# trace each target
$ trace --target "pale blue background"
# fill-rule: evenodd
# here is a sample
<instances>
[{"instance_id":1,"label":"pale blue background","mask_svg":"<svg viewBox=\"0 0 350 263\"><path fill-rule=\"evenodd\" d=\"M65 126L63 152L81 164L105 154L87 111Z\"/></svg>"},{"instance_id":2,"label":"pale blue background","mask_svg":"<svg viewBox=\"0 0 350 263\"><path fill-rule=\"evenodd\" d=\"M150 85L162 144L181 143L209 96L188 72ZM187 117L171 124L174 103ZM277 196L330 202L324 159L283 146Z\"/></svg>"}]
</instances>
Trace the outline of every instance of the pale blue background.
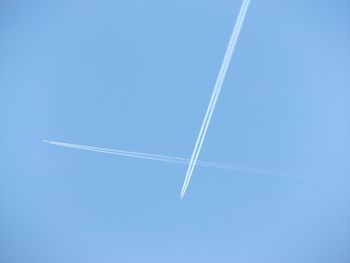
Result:
<instances>
[{"instance_id":1,"label":"pale blue background","mask_svg":"<svg viewBox=\"0 0 350 263\"><path fill-rule=\"evenodd\" d=\"M206 139L200 159L230 163L297 174L314 181L227 171L209 168L196 168L185 199L180 202L179 195L186 170L185 166L126 158L62 148L42 143L42 138L95 146L190 157L241 1L237 0L189 0L167 1L162 0L36 1L2 0L0 4L0 263L103 262L291 262L350 263L350 2L345 0L252 0L223 90Z\"/></svg>"}]
</instances>

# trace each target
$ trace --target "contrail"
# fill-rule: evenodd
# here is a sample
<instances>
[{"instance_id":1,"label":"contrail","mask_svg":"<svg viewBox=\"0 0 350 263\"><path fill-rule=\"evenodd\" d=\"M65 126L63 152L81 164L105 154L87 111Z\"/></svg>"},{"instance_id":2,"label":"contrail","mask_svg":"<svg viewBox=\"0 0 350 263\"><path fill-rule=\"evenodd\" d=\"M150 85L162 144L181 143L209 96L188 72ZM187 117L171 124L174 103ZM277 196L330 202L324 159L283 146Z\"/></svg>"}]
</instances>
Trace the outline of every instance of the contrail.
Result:
<instances>
[{"instance_id":1,"label":"contrail","mask_svg":"<svg viewBox=\"0 0 350 263\"><path fill-rule=\"evenodd\" d=\"M76 149L89 151L110 154L119 156L136 158L157 161L165 162L170 163L182 164L187 165L191 160L184 158L171 156L131 151L110 149L108 148L103 148L73 144L55 141L43 140L44 143L46 143L58 146ZM217 162L203 161L198 161L197 165L204 167L216 168L228 170L233 171L240 171L255 174L284 177L299 179L310 180L310 179L302 177L281 172L272 171L253 168L246 167L238 165L229 164Z\"/></svg>"},{"instance_id":2,"label":"contrail","mask_svg":"<svg viewBox=\"0 0 350 263\"><path fill-rule=\"evenodd\" d=\"M180 196L181 200L185 193L192 175L193 171L198 159L200 151L208 129L212 115L215 109L216 104L221 91L222 86L231 60L244 19L250 2L250 0L243 0L243 2L238 16L224 57L214 88L202 125L190 160L186 175Z\"/></svg>"},{"instance_id":3,"label":"contrail","mask_svg":"<svg viewBox=\"0 0 350 263\"><path fill-rule=\"evenodd\" d=\"M189 162L189 160L184 158L168 156L166 155L161 155L138 152L121 150L110 149L106 148L101 148L89 146L59 142L55 141L43 140L43 142L59 146L84 150L98 152L116 155L128 157L132 157L136 158L152 160L159 161L177 163L181 163L185 164Z\"/></svg>"}]
</instances>

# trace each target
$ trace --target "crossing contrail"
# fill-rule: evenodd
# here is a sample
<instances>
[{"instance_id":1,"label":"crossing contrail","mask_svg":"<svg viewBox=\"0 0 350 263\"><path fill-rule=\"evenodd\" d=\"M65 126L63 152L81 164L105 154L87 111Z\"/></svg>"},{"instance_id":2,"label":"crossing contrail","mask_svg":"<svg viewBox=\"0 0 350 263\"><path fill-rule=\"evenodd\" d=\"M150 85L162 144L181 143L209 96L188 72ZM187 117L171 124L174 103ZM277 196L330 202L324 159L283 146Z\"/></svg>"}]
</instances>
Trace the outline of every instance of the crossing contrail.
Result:
<instances>
[{"instance_id":1,"label":"crossing contrail","mask_svg":"<svg viewBox=\"0 0 350 263\"><path fill-rule=\"evenodd\" d=\"M187 165L190 160L185 158L166 155L155 154L139 152L112 149L95 147L76 144L67 143L47 140L43 140L44 143L46 143L58 146L76 149L82 150L102 153L116 155L126 157L136 158L157 161L170 163L181 164ZM198 161L197 165L204 167L215 168L223 169L233 171L238 171L245 172L258 175L262 175L284 177L292 178L297 179L303 179L308 180L308 178L301 177L299 176L281 172L252 168L236 165L217 162L205 161Z\"/></svg>"},{"instance_id":2,"label":"crossing contrail","mask_svg":"<svg viewBox=\"0 0 350 263\"><path fill-rule=\"evenodd\" d=\"M181 200L185 193L192 175L193 171L198 159L200 151L208 129L218 98L220 94L223 83L232 57L242 25L250 2L250 0L243 0L241 8L234 27L221 67L214 88L207 110L203 121L201 127L194 149L189 163L186 175L180 196Z\"/></svg>"}]
</instances>

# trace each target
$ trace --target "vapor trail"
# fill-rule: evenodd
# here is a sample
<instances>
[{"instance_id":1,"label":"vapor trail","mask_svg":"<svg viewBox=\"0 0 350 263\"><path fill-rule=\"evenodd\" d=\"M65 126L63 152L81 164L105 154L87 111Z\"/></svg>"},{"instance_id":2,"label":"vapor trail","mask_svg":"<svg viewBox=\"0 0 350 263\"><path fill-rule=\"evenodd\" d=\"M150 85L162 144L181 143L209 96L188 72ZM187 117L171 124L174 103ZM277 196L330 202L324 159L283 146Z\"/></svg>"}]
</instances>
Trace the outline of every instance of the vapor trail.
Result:
<instances>
[{"instance_id":1,"label":"vapor trail","mask_svg":"<svg viewBox=\"0 0 350 263\"><path fill-rule=\"evenodd\" d=\"M88 146L59 142L55 141L43 140L43 142L48 143L54 145L71 148L96 152L98 152L116 155L128 157L132 157L136 158L152 160L159 161L177 163L181 163L185 164L189 162L189 160L184 158L168 156L166 155L161 155L138 152L112 149Z\"/></svg>"},{"instance_id":2,"label":"vapor trail","mask_svg":"<svg viewBox=\"0 0 350 263\"><path fill-rule=\"evenodd\" d=\"M76 149L109 154L127 157L143 159L170 163L183 164L188 164L190 160L185 158L171 156L131 151L111 149L107 148L103 148L73 144L61 142L47 140L43 140L43 142L54 145L64 147ZM204 167L216 168L228 170L233 171L240 171L255 174L272 176L285 177L297 179L309 180L310 179L302 177L281 172L272 171L260 169L246 167L238 165L229 164L217 162L203 161L198 161L197 165Z\"/></svg>"},{"instance_id":3,"label":"vapor trail","mask_svg":"<svg viewBox=\"0 0 350 263\"><path fill-rule=\"evenodd\" d=\"M250 0L243 0L243 2L238 16L231 36L229 44L227 48L221 68L219 72L209 104L203 121L201 127L194 149L190 160L186 175L180 196L181 200L185 193L192 175L193 171L198 159L200 151L208 129L218 98L220 94L223 83L231 60L244 19L250 2Z\"/></svg>"}]
</instances>

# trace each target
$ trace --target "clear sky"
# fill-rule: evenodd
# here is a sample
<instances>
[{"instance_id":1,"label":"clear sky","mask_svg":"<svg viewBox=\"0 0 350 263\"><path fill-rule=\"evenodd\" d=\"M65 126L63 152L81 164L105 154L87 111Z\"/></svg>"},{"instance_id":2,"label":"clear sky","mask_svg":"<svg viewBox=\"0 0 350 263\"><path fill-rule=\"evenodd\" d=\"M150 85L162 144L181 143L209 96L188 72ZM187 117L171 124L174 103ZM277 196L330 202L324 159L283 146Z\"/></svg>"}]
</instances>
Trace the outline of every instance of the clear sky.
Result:
<instances>
[{"instance_id":1,"label":"clear sky","mask_svg":"<svg viewBox=\"0 0 350 263\"><path fill-rule=\"evenodd\" d=\"M14 0L0 2L0 263L113 262L248 262L349 263L350 257L350 2L343 0L252 0L215 113L200 155L200 159L288 173L305 179L298 179L200 167L196 168L184 200L180 201L179 196L187 166L155 162L62 148L42 143L42 139L118 149L190 157L241 2L237 0L165 0L27 1Z\"/></svg>"}]
</instances>

